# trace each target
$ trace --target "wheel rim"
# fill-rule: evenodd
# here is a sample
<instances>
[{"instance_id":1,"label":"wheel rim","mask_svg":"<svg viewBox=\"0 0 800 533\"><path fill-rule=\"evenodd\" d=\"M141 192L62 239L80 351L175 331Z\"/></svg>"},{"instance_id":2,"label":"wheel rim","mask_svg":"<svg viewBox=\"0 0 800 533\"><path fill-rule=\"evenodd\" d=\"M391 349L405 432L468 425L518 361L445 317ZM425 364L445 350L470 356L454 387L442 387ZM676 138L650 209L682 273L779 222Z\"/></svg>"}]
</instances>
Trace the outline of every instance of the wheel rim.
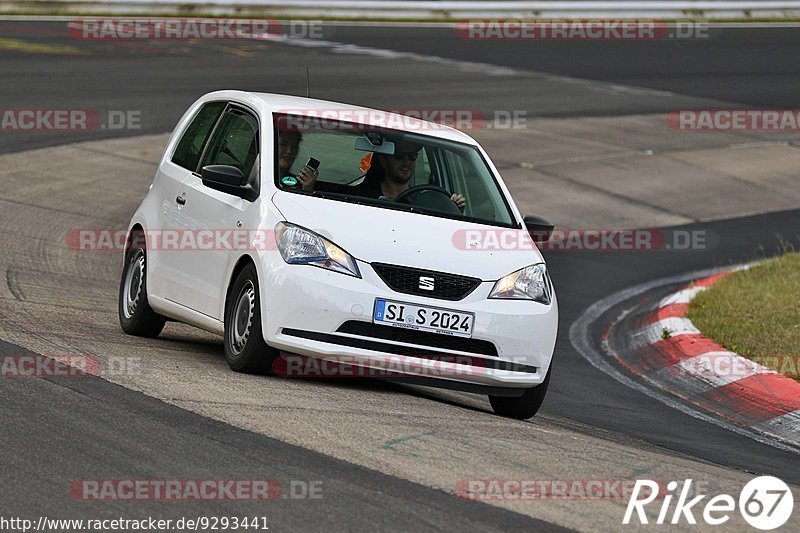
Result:
<instances>
[{"instance_id":1,"label":"wheel rim","mask_svg":"<svg viewBox=\"0 0 800 533\"><path fill-rule=\"evenodd\" d=\"M124 286L123 301L123 309L125 317L128 319L132 318L138 307L143 289L145 269L145 257L143 251L138 250L128 265Z\"/></svg>"},{"instance_id":2,"label":"wheel rim","mask_svg":"<svg viewBox=\"0 0 800 533\"><path fill-rule=\"evenodd\" d=\"M235 355L240 354L246 345L249 339L253 322L255 307L255 290L252 281L248 280L242 288L237 299L232 318L233 322L232 335L232 350Z\"/></svg>"}]
</instances>

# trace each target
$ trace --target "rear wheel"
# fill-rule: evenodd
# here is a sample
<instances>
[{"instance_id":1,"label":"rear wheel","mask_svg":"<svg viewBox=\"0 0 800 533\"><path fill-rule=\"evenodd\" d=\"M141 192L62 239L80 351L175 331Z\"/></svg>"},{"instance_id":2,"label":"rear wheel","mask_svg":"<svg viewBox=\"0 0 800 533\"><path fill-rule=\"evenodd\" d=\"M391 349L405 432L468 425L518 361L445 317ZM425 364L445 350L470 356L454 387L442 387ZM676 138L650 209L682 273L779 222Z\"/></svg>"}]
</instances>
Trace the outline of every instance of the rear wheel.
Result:
<instances>
[{"instance_id":1,"label":"rear wheel","mask_svg":"<svg viewBox=\"0 0 800 533\"><path fill-rule=\"evenodd\" d=\"M273 363L278 354L277 350L267 345L263 338L261 323L260 301L256 268L250 264L243 268L236 278L230 292L226 303L224 327L224 343L226 359L231 369L238 372L260 374L270 372Z\"/></svg>"},{"instance_id":2,"label":"rear wheel","mask_svg":"<svg viewBox=\"0 0 800 533\"><path fill-rule=\"evenodd\" d=\"M120 284L118 311L120 324L124 332L131 335L146 337L156 337L164 327L166 319L153 311L148 302L146 278L147 266L147 259L143 237L141 233L137 233L132 236L132 245L126 254L125 264Z\"/></svg>"},{"instance_id":3,"label":"rear wheel","mask_svg":"<svg viewBox=\"0 0 800 533\"><path fill-rule=\"evenodd\" d=\"M525 390L522 396L517 397L489 396L490 403L495 413L502 416L523 420L533 417L538 411L542 404L546 394L549 383L551 371L549 370L543 382L539 385L533 388Z\"/></svg>"}]
</instances>

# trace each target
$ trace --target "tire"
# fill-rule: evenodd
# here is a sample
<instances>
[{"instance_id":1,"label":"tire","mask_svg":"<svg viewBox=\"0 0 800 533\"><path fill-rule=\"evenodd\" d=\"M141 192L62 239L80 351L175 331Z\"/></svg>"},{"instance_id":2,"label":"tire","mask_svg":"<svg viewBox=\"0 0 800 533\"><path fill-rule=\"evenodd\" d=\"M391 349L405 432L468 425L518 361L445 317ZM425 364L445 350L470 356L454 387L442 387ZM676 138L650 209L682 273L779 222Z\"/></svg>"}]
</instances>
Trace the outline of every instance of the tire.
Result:
<instances>
[{"instance_id":1,"label":"tire","mask_svg":"<svg viewBox=\"0 0 800 533\"><path fill-rule=\"evenodd\" d=\"M225 357L231 369L237 372L256 374L267 374L272 368L273 363L279 351L267 345L263 338L261 323L260 301L256 269L254 265L249 264L240 271L233 284L226 302L224 326L224 339Z\"/></svg>"},{"instance_id":2,"label":"tire","mask_svg":"<svg viewBox=\"0 0 800 533\"><path fill-rule=\"evenodd\" d=\"M153 311L149 304L147 296L146 273L147 262L144 241L142 234L138 233L132 236L132 245L126 253L123 271L120 282L118 309L120 325L124 332L130 335L145 337L157 337L165 325L166 319Z\"/></svg>"},{"instance_id":3,"label":"tire","mask_svg":"<svg viewBox=\"0 0 800 533\"><path fill-rule=\"evenodd\" d=\"M538 386L525 390L522 396L517 397L489 396L490 403L494 412L501 416L523 420L533 417L538 411L542 404L546 394L549 383L551 371L549 370L543 382Z\"/></svg>"}]
</instances>

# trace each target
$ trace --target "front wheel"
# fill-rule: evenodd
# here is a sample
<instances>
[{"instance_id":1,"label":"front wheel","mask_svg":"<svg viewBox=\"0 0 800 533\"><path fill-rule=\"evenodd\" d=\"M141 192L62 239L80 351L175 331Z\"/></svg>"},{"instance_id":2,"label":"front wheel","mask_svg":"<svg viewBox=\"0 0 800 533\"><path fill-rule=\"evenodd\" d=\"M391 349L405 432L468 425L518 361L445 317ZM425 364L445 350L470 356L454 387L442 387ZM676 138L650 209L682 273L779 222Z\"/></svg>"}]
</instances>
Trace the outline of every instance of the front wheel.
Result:
<instances>
[{"instance_id":1,"label":"front wheel","mask_svg":"<svg viewBox=\"0 0 800 533\"><path fill-rule=\"evenodd\" d=\"M121 277L118 308L120 325L124 332L130 335L146 337L156 337L164 327L166 319L153 311L148 302L146 278L147 266L147 256L141 237L137 233L134 237L134 245L131 250L126 253L124 270Z\"/></svg>"},{"instance_id":2,"label":"front wheel","mask_svg":"<svg viewBox=\"0 0 800 533\"><path fill-rule=\"evenodd\" d=\"M256 269L250 264L243 268L235 280L226 303L224 326L224 346L226 359L231 369L237 372L259 374L270 372L273 363L278 354L277 350L267 345L263 338L261 322L260 302Z\"/></svg>"},{"instance_id":3,"label":"front wheel","mask_svg":"<svg viewBox=\"0 0 800 533\"><path fill-rule=\"evenodd\" d=\"M530 389L525 390L522 396L517 397L489 396L490 403L495 413L501 416L523 420L533 417L538 411L542 404L546 394L549 383L551 371L549 370L543 382L539 385Z\"/></svg>"}]
</instances>

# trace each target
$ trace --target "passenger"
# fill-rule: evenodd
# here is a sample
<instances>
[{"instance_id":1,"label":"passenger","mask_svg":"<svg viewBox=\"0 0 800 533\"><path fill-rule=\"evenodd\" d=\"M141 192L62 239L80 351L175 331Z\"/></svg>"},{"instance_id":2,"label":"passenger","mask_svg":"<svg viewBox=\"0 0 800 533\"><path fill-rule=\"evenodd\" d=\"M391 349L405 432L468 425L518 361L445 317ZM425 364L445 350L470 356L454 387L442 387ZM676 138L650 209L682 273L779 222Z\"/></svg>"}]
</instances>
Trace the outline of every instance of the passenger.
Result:
<instances>
[{"instance_id":1,"label":"passenger","mask_svg":"<svg viewBox=\"0 0 800 533\"><path fill-rule=\"evenodd\" d=\"M279 158L279 175L281 179L286 176L290 176L296 178L300 184L303 190L313 190L319 173L305 166L296 174L291 173L291 168L294 163L299 151L299 147L302 140L302 135L299 131L289 130L279 132L278 156Z\"/></svg>"},{"instance_id":2,"label":"passenger","mask_svg":"<svg viewBox=\"0 0 800 533\"><path fill-rule=\"evenodd\" d=\"M362 184L359 188L359 195L376 199L382 197L393 200L410 188L409 182L415 171L416 161L423 146L406 141L395 142L395 151L393 155L373 154L371 166ZM466 206L466 198L460 194L452 194L451 198L463 213Z\"/></svg>"}]
</instances>

